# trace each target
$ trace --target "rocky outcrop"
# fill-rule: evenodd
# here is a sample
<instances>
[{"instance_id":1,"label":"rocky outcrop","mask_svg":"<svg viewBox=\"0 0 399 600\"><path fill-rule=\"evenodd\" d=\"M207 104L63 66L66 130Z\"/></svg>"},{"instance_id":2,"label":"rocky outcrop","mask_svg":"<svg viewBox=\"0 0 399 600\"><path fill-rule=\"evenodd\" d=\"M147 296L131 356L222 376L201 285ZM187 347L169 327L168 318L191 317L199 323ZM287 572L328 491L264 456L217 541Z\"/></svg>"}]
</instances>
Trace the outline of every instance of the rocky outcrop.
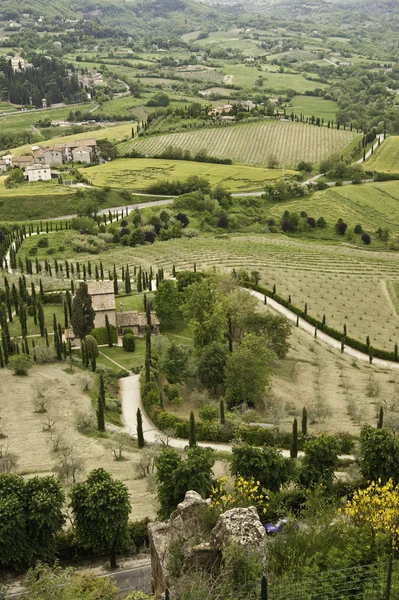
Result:
<instances>
[{"instance_id":1,"label":"rocky outcrop","mask_svg":"<svg viewBox=\"0 0 399 600\"><path fill-rule=\"evenodd\" d=\"M214 528L210 533L204 522L204 514L210 504L210 500L203 500L199 494L194 491L188 491L183 501L172 514L169 520L161 523L150 523L148 527L152 568L153 589L157 598L161 597L167 588L172 589L179 575L194 569L217 573L222 562L224 549L234 544L256 548L261 547L265 542L265 531L260 521L255 507L231 509L220 515Z\"/></svg>"},{"instance_id":2,"label":"rocky outcrop","mask_svg":"<svg viewBox=\"0 0 399 600\"><path fill-rule=\"evenodd\" d=\"M238 544L244 546L250 546L254 547L258 546L264 542L266 535L265 530L259 519L259 517L255 507L237 508L229 510L221 514L212 532L212 543L215 548L221 549L232 544Z\"/></svg>"}]
</instances>

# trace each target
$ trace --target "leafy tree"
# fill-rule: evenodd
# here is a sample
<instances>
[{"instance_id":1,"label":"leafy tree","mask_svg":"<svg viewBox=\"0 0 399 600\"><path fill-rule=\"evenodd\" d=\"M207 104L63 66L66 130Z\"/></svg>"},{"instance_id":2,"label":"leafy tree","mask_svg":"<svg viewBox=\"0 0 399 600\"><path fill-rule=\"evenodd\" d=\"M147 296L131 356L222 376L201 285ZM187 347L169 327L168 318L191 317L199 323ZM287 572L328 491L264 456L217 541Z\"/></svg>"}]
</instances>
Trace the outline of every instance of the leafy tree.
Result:
<instances>
[{"instance_id":1,"label":"leafy tree","mask_svg":"<svg viewBox=\"0 0 399 600\"><path fill-rule=\"evenodd\" d=\"M265 339L267 347L269 348L281 359L285 358L290 347L288 339L291 333L291 323L283 316L274 315L267 313L254 312L248 315L246 321L246 328L248 332L261 336Z\"/></svg>"},{"instance_id":2,"label":"leafy tree","mask_svg":"<svg viewBox=\"0 0 399 600\"><path fill-rule=\"evenodd\" d=\"M63 504L65 500L65 495L59 481L53 477L34 477L26 482L25 487L27 506L27 528L29 541L32 551L32 556L33 560L44 560L48 561L54 559L55 547L55 534L60 531L65 520L63 512Z\"/></svg>"},{"instance_id":3,"label":"leafy tree","mask_svg":"<svg viewBox=\"0 0 399 600\"><path fill-rule=\"evenodd\" d=\"M347 229L348 225L341 220L343 219L341 219L336 223L335 228L338 234L343 235L344 235Z\"/></svg>"},{"instance_id":4,"label":"leafy tree","mask_svg":"<svg viewBox=\"0 0 399 600\"><path fill-rule=\"evenodd\" d=\"M380 480L384 484L391 479L396 483L399 483L399 439L394 436L388 429L382 428L375 429L368 425L361 429L360 440L361 462L360 466L362 474L367 481L376 481Z\"/></svg>"},{"instance_id":5,"label":"leafy tree","mask_svg":"<svg viewBox=\"0 0 399 600\"><path fill-rule=\"evenodd\" d=\"M154 299L154 308L158 317L163 325L167 327L173 326L181 317L180 302L180 297L176 282L168 280L164 280L159 283Z\"/></svg>"},{"instance_id":6,"label":"leafy tree","mask_svg":"<svg viewBox=\"0 0 399 600\"><path fill-rule=\"evenodd\" d=\"M125 550L129 542L128 525L128 520L131 507L129 499L129 493L127 488L122 482L112 478L104 469L100 468L92 471L85 482L74 484L71 495L71 505L74 518L77 536L81 543L87 548L99 553L110 553L110 568L116 568L116 553Z\"/></svg>"},{"instance_id":7,"label":"leafy tree","mask_svg":"<svg viewBox=\"0 0 399 600\"><path fill-rule=\"evenodd\" d=\"M219 342L212 342L205 347L200 359L198 367L198 377L201 383L206 389L216 391L217 388L225 383L225 371L229 354L227 347L223 344Z\"/></svg>"},{"instance_id":8,"label":"leafy tree","mask_svg":"<svg viewBox=\"0 0 399 600\"><path fill-rule=\"evenodd\" d=\"M265 390L266 386L270 383L272 371L271 362L274 355L272 351L268 349L264 338L251 334L247 334L244 338L242 343L235 352L231 353L228 359L226 371L226 377L227 391L226 395L229 407L238 406L243 403L253 407L260 399Z\"/></svg>"},{"instance_id":9,"label":"leafy tree","mask_svg":"<svg viewBox=\"0 0 399 600\"><path fill-rule=\"evenodd\" d=\"M213 481L212 469L214 464L213 450L196 446L189 449L187 458L185 461L176 450L168 447L156 458L155 462L157 470L158 492L158 497L160 504L160 508L159 515L161 519L168 518L171 513L184 498L185 494L188 490L195 490L204 498L209 497Z\"/></svg>"},{"instance_id":10,"label":"leafy tree","mask_svg":"<svg viewBox=\"0 0 399 600\"><path fill-rule=\"evenodd\" d=\"M188 374L189 366L190 350L187 346L179 345L172 341L168 347L161 363L161 370L165 372L168 382L172 384L181 383L185 380Z\"/></svg>"},{"instance_id":11,"label":"leafy tree","mask_svg":"<svg viewBox=\"0 0 399 600\"><path fill-rule=\"evenodd\" d=\"M53 477L38 477L25 481L22 477L3 473L0 477L0 566L4 568L10 568L18 570L25 568L37 560L54 560L55 534L61 529L64 519L62 508L65 497L59 482Z\"/></svg>"},{"instance_id":12,"label":"leafy tree","mask_svg":"<svg viewBox=\"0 0 399 600\"><path fill-rule=\"evenodd\" d=\"M194 345L201 347L205 346L213 341L222 341L224 337L227 326L226 307L226 302L222 291L213 278L207 277L198 282L190 285L185 289L184 297L185 301L183 307L183 312L188 319L194 334Z\"/></svg>"},{"instance_id":13,"label":"leafy tree","mask_svg":"<svg viewBox=\"0 0 399 600\"><path fill-rule=\"evenodd\" d=\"M281 486L289 480L289 472L288 460L283 457L279 451L273 448L269 447L258 448L253 446L245 445L233 447L230 469L233 476L241 475L245 480L253 479L260 482L261 486L273 492L278 492Z\"/></svg>"},{"instance_id":14,"label":"leafy tree","mask_svg":"<svg viewBox=\"0 0 399 600\"><path fill-rule=\"evenodd\" d=\"M72 309L71 322L75 335L82 339L94 328L95 312L92 307L92 299L88 292L87 283L81 282L72 303Z\"/></svg>"},{"instance_id":15,"label":"leafy tree","mask_svg":"<svg viewBox=\"0 0 399 600\"><path fill-rule=\"evenodd\" d=\"M29 355L25 354L16 354L18 355L11 356L8 361L7 368L13 371L15 375L27 375L28 371L33 365L33 360Z\"/></svg>"},{"instance_id":16,"label":"leafy tree","mask_svg":"<svg viewBox=\"0 0 399 600\"><path fill-rule=\"evenodd\" d=\"M338 463L338 459L339 445L336 439L332 436L324 434L315 439L307 441L304 447L304 456L302 464L302 470L300 476L301 482L308 487L320 484L330 489L334 478L334 472Z\"/></svg>"},{"instance_id":17,"label":"leafy tree","mask_svg":"<svg viewBox=\"0 0 399 600\"><path fill-rule=\"evenodd\" d=\"M138 408L137 411L137 434L138 446L140 449L144 447L145 443L143 431L142 416L140 408Z\"/></svg>"}]
</instances>

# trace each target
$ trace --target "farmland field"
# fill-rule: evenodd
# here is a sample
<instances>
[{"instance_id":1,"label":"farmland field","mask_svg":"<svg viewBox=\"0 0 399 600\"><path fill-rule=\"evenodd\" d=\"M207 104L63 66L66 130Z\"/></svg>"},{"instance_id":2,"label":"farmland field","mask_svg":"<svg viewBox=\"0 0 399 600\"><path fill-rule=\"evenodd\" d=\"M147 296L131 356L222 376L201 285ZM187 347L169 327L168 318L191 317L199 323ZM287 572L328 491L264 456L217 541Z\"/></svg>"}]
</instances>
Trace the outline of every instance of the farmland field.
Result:
<instances>
[{"instance_id":1,"label":"farmland field","mask_svg":"<svg viewBox=\"0 0 399 600\"><path fill-rule=\"evenodd\" d=\"M318 192L305 199L292 200L288 202L273 204L271 208L271 214L275 217L281 217L285 210L300 213L303 209L310 215L316 218L323 216L329 225L334 225L340 217L351 227L360 223L365 231L367 231L374 237L373 233L378 228L387 229L393 233L399 233L399 181L390 181L366 184L358 186L346 186Z\"/></svg>"},{"instance_id":2,"label":"farmland field","mask_svg":"<svg viewBox=\"0 0 399 600\"><path fill-rule=\"evenodd\" d=\"M278 169L266 169L255 167L212 164L208 163L199 163L191 161L178 161L158 159L119 159L104 165L80 169L82 174L86 177L96 186L102 186L106 185L116 188L126 188L139 191L145 191L148 186L156 181L180 179L185 179L191 175L195 175L207 178L212 185L222 184L231 191L250 191L263 189L267 182L277 179L282 176L282 171Z\"/></svg>"},{"instance_id":3,"label":"farmland field","mask_svg":"<svg viewBox=\"0 0 399 600\"><path fill-rule=\"evenodd\" d=\"M261 166L266 165L270 156L275 156L281 165L290 166L296 166L300 160L306 160L314 163L318 163L335 152L342 152L349 143L356 138L357 134L347 131L331 129L287 121L264 120L266 121L247 124L213 128L198 131L156 136L130 140L118 146L121 155L134 149L147 156L155 156L171 146L195 153L203 149L210 155L219 158L230 158L236 163Z\"/></svg>"},{"instance_id":4,"label":"farmland field","mask_svg":"<svg viewBox=\"0 0 399 600\"><path fill-rule=\"evenodd\" d=\"M335 115L338 109L338 104L331 100L325 100L322 98L298 95L294 97L291 103L293 107L287 106L287 112L289 113L291 109L296 114L302 114L307 117L316 116L314 117L324 118L325 123L326 121L335 119Z\"/></svg>"},{"instance_id":5,"label":"farmland field","mask_svg":"<svg viewBox=\"0 0 399 600\"><path fill-rule=\"evenodd\" d=\"M51 146L55 144L60 144L81 139L94 139L98 140L107 138L111 141L118 141L131 136L131 130L135 123L125 123L103 128L92 131L86 131L82 133L65 136L63 136L40 142L40 146L43 148ZM21 155L30 152L30 145L22 146L11 152L15 155Z\"/></svg>"},{"instance_id":6,"label":"farmland field","mask_svg":"<svg viewBox=\"0 0 399 600\"><path fill-rule=\"evenodd\" d=\"M18 114L11 114L0 116L0 128L2 132L8 131L17 132L30 127L35 124L38 120L48 119L53 120L61 120L66 119L71 110L89 110L94 107L94 103L85 103L66 106L61 108L51 108L42 110L18 111Z\"/></svg>"},{"instance_id":7,"label":"farmland field","mask_svg":"<svg viewBox=\"0 0 399 600\"><path fill-rule=\"evenodd\" d=\"M399 136L394 136L388 138L368 161L367 164L368 169L374 169L377 171L392 173L399 173Z\"/></svg>"},{"instance_id":8,"label":"farmland field","mask_svg":"<svg viewBox=\"0 0 399 600\"><path fill-rule=\"evenodd\" d=\"M242 65L229 65L223 68L225 75L231 77L230 83L244 87L253 86L260 76L263 80L263 87L265 90L278 92L286 89L295 90L299 95L308 91L312 91L318 88L325 89L327 85L320 82L307 80L302 74L292 73L282 73L275 71L266 70L261 72L254 67L249 67Z\"/></svg>"},{"instance_id":9,"label":"farmland field","mask_svg":"<svg viewBox=\"0 0 399 600\"><path fill-rule=\"evenodd\" d=\"M143 247L127 248L120 246L100 255L106 269L112 268L114 263L118 265L124 264L163 267L167 276L171 273L172 263L179 269L192 268L195 261L198 269L215 268L229 271L233 269L258 270L261 274L261 282L270 287L276 284L278 293L287 298L290 294L293 303L302 308L307 301L309 314L322 318L324 313L328 324L339 329L346 323L349 335L365 341L368 334L373 345L392 350L395 342L399 342L399 317L388 294L389 282L399 282L399 254L366 250L345 244L323 244L305 240L293 239L277 234L271 235L232 234L221 237L203 236L188 240L172 240ZM81 254L78 259L85 262L93 257ZM25 250L31 241L27 240Z\"/></svg>"}]
</instances>

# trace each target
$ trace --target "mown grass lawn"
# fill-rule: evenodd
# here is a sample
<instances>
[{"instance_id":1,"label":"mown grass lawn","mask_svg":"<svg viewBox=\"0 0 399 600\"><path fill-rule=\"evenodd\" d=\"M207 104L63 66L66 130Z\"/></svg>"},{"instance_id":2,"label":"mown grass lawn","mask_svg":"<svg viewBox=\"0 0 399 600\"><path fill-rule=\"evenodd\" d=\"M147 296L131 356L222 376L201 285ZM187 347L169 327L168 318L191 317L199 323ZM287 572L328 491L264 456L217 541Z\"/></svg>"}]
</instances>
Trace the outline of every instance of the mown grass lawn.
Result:
<instances>
[{"instance_id":1,"label":"mown grass lawn","mask_svg":"<svg viewBox=\"0 0 399 600\"><path fill-rule=\"evenodd\" d=\"M383 142L380 148L375 151L373 156L369 158L365 166L369 170L374 170L382 172L395 173L399 173L399 136L392 136Z\"/></svg>"}]
</instances>

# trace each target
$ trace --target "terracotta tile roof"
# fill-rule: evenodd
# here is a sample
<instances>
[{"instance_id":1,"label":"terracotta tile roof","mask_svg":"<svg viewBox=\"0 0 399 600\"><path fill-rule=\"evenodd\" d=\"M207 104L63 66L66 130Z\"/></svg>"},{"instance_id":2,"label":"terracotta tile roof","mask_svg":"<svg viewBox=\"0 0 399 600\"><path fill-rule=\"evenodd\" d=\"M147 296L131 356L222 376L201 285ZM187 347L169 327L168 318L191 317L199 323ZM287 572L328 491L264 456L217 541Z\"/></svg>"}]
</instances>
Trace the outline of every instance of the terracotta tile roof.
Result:
<instances>
[{"instance_id":1,"label":"terracotta tile roof","mask_svg":"<svg viewBox=\"0 0 399 600\"><path fill-rule=\"evenodd\" d=\"M12 157L12 162L16 163L17 162L22 163L27 162L25 163L31 162L29 163L33 162L33 157L31 156L19 156L17 157Z\"/></svg>"},{"instance_id":2,"label":"terracotta tile roof","mask_svg":"<svg viewBox=\"0 0 399 600\"><path fill-rule=\"evenodd\" d=\"M116 312L116 322L117 326L122 327L131 327L135 326L144 327L147 325L146 313L140 313L136 311L126 311L122 312ZM151 314L151 321L152 325L159 325L160 321L153 311Z\"/></svg>"},{"instance_id":3,"label":"terracotta tile roof","mask_svg":"<svg viewBox=\"0 0 399 600\"><path fill-rule=\"evenodd\" d=\"M106 294L114 294L114 286L113 281L107 280L103 281L92 281L88 282L88 293L93 296L93 295Z\"/></svg>"}]
</instances>

